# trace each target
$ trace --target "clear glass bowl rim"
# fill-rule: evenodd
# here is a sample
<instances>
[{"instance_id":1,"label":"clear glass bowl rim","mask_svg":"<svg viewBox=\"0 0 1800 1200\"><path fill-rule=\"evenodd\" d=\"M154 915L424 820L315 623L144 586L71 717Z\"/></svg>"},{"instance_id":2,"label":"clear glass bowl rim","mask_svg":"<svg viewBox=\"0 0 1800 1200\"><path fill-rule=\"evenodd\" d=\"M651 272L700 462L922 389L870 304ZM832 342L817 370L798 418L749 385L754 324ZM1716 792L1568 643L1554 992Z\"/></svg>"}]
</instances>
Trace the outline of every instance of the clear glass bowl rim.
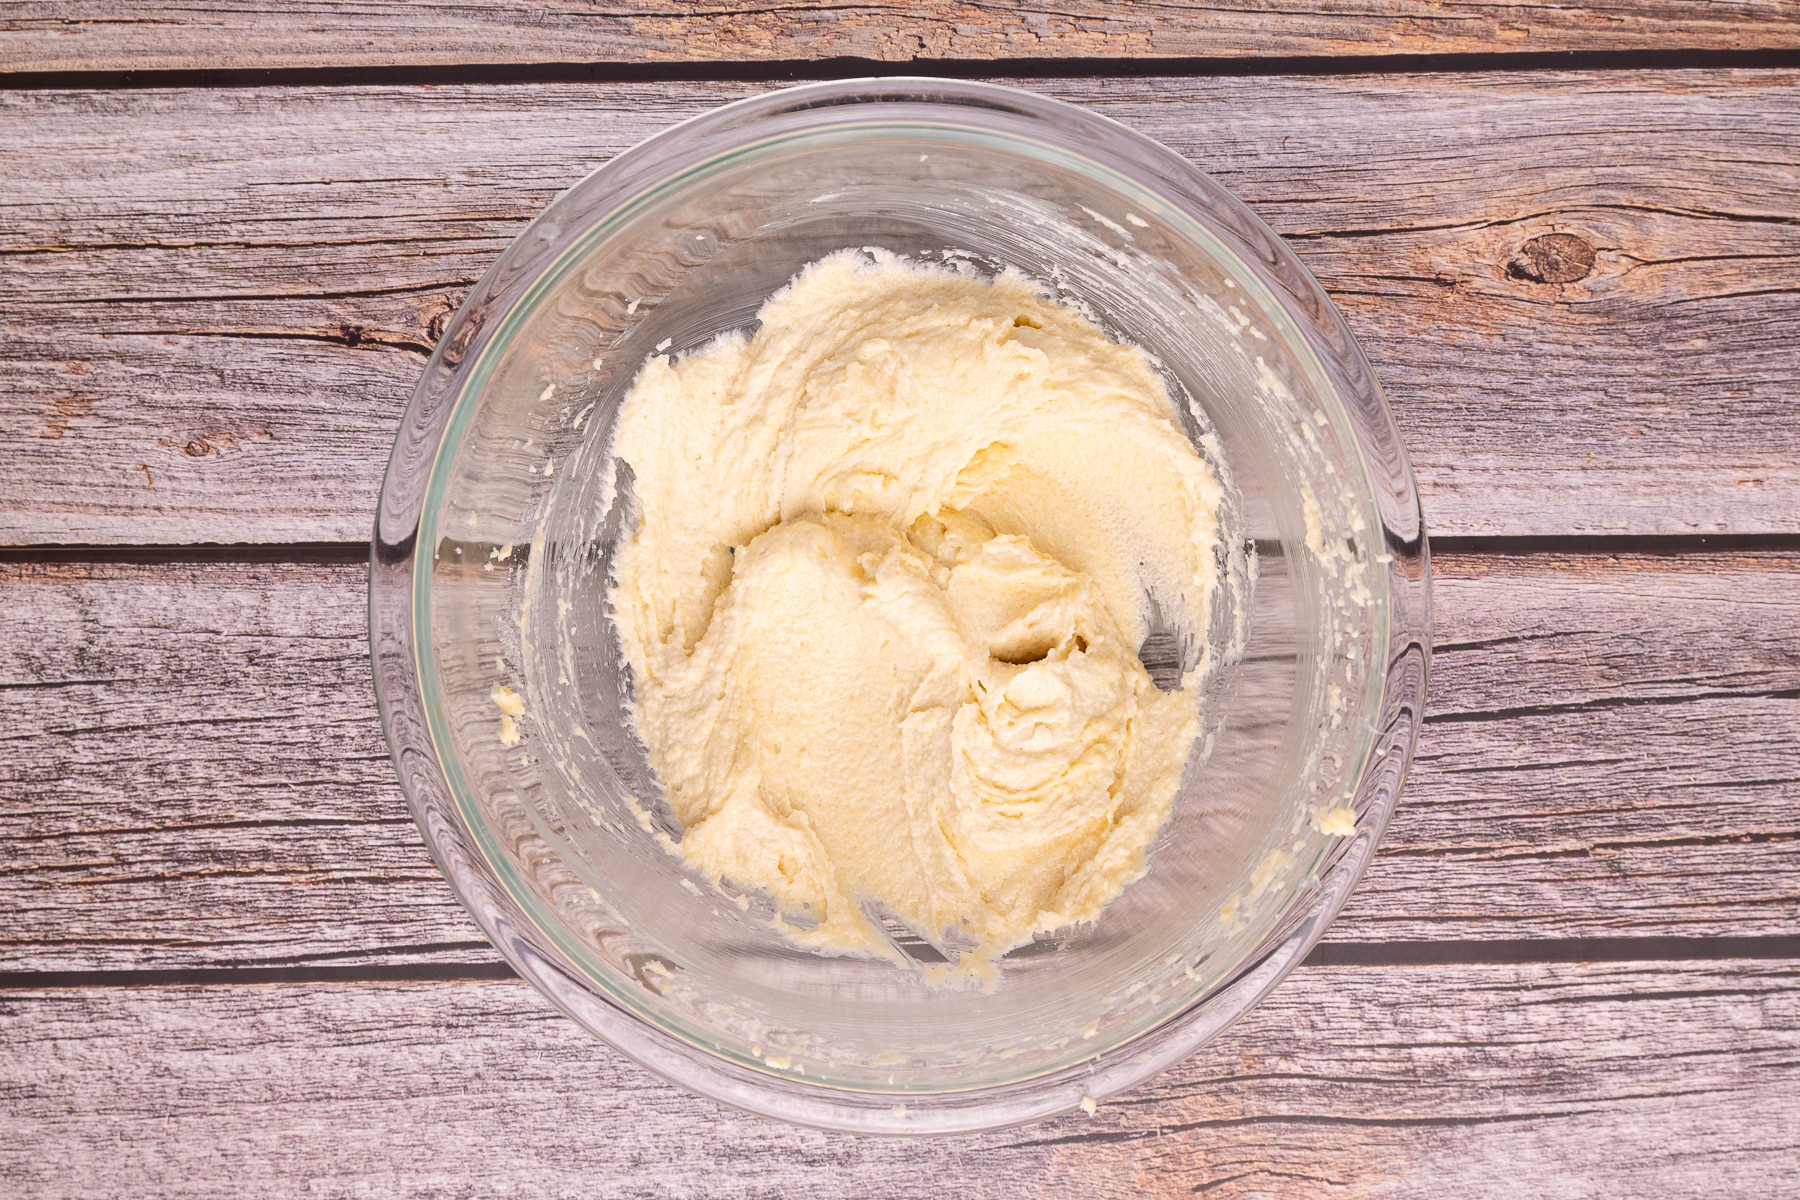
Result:
<instances>
[{"instance_id":1,"label":"clear glass bowl rim","mask_svg":"<svg viewBox=\"0 0 1800 1200\"><path fill-rule=\"evenodd\" d=\"M450 321L407 406L384 479L371 548L370 633L378 706L403 791L428 848L466 909L510 964L565 1013L631 1059L693 1092L760 1114L822 1129L877 1134L962 1134L1043 1119L1128 1088L1191 1054L1266 996L1324 934L1371 858L1396 802L1422 720L1430 642L1429 550L1411 465L1378 384L1334 305L1279 237L1225 189L1167 147L1088 109L1019 89L963 81L905 77L843 80L784 89L728 104L666 129L609 161L555 200L503 252ZM729 1061L633 1013L582 973L498 877L456 801L429 730L415 622L415 591L429 575L430 546L419 541L428 487L468 379L515 309L589 229L647 193L722 156L734 155L797 120L825 126L899 116L894 106L1005 136L1024 118L1034 136L1154 192L1238 256L1300 330L1341 409L1365 468L1386 561L1388 644L1370 752L1353 789L1359 820L1311 894L1248 956L1240 973L1153 1029L1071 1068L1005 1085L904 1097L810 1084Z\"/></svg>"}]
</instances>

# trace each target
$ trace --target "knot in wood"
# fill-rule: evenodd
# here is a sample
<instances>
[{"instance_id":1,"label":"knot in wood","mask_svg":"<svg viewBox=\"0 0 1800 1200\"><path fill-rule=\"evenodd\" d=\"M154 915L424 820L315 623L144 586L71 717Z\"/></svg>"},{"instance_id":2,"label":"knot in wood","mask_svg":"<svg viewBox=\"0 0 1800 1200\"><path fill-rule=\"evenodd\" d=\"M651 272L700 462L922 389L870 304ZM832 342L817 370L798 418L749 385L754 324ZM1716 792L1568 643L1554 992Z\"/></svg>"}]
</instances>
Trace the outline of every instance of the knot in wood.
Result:
<instances>
[{"instance_id":1,"label":"knot in wood","mask_svg":"<svg viewBox=\"0 0 1800 1200\"><path fill-rule=\"evenodd\" d=\"M1532 238L1523 244L1506 269L1509 277L1541 283L1562 284L1580 280L1591 274L1595 261L1595 249L1590 243L1577 235L1566 233L1549 233Z\"/></svg>"},{"instance_id":2,"label":"knot in wood","mask_svg":"<svg viewBox=\"0 0 1800 1200\"><path fill-rule=\"evenodd\" d=\"M422 306L421 313L427 342L434 347L441 339L451 319L464 298L464 293L454 292L432 296Z\"/></svg>"},{"instance_id":3,"label":"knot in wood","mask_svg":"<svg viewBox=\"0 0 1800 1200\"><path fill-rule=\"evenodd\" d=\"M185 456L197 458L213 454L215 450L214 446L204 438L196 437L188 441L182 448L182 452Z\"/></svg>"}]
</instances>

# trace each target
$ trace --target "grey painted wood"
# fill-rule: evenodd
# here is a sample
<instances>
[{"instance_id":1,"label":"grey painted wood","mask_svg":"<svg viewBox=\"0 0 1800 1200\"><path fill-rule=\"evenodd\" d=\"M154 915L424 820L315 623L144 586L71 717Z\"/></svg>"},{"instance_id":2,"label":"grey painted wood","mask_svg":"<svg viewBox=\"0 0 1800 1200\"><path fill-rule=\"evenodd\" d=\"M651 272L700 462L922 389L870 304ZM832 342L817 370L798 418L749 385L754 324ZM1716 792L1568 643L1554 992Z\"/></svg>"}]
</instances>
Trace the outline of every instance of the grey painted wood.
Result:
<instances>
[{"instance_id":1,"label":"grey painted wood","mask_svg":"<svg viewBox=\"0 0 1800 1200\"><path fill-rule=\"evenodd\" d=\"M1078 0L1058 4L871 0L849 6L806 0L724 9L645 0L594 7L473 0L427 5L418 0L303 0L257 11L204 1L177 7L119 0L37 0L0 26L0 70L46 70L248 68L401 64L767 61L852 57L899 63L916 59L1145 58L1185 56L1352 55L1589 50L1793 48L1798 42L1794 0L1639 0L1628 6L1586 3L1546 6L1496 0L1450 7L1417 0L1380 0L1277 7L1245 0L1199 6Z\"/></svg>"},{"instance_id":2,"label":"grey painted wood","mask_svg":"<svg viewBox=\"0 0 1800 1200\"><path fill-rule=\"evenodd\" d=\"M397 790L377 723L364 642L363 569L355 565L26 563L0 566L0 677L10 709L0 767L0 971L111 970L239 965L495 961L429 861ZM1795 638L1800 559L1790 556L1463 556L1437 560L1438 647L1430 710L1416 768L1380 855L1331 936L1335 942L1800 935L1800 792L1792 752L1800 737L1800 638Z\"/></svg>"},{"instance_id":3,"label":"grey painted wood","mask_svg":"<svg viewBox=\"0 0 1800 1200\"><path fill-rule=\"evenodd\" d=\"M973 1138L928 1142L877 1141L796 1131L689 1097L619 1058L518 982L0 991L0 1038L30 1053L0 1055L1 1181L11 1193L45 1197L269 1195L704 1197L1065 1197L1075 1200L1174 1196L1537 1197L1786 1196L1800 1189L1800 967L1788 961L1386 969L1302 968L1239 1025L1176 1069L1084 1116Z\"/></svg>"},{"instance_id":4,"label":"grey painted wood","mask_svg":"<svg viewBox=\"0 0 1800 1200\"><path fill-rule=\"evenodd\" d=\"M1289 238L1334 295L1377 366L1416 460L1432 529L1440 534L1800 532L1800 362L1792 352L1800 283L1800 87L1793 72L1635 72L1396 76L1034 81L1163 139L1233 188ZM445 315L532 212L612 153L676 119L756 89L744 84L671 84L0 93L0 172L9 182L0 220L0 456L0 540L19 544L361 540L398 415Z\"/></svg>"}]
</instances>

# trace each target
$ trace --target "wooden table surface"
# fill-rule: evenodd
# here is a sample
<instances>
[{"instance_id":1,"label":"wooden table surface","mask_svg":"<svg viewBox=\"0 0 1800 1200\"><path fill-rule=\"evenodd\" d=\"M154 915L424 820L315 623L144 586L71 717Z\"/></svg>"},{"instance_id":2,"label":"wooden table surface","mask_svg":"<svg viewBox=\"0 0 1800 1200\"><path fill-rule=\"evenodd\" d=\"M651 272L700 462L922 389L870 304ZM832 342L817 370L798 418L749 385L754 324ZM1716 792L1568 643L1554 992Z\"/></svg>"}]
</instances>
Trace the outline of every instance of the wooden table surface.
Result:
<instances>
[{"instance_id":1,"label":"wooden table surface","mask_svg":"<svg viewBox=\"0 0 1800 1200\"><path fill-rule=\"evenodd\" d=\"M1800 0L1333 0L1332 4L778 0L749 8L673 1L303 0L252 8L118 0L8 0L0 10L0 687L9 699L0 775L0 1193L31 1196L190 1195L715 1197L1800 1196ZM364 643L365 542L386 453L410 388L458 299L537 209L608 156L678 119L786 81L877 70L998 78L1088 105L1163 140L1236 191L1287 238L1335 298L1378 370L1414 457L1434 538L1437 670L1416 766L1379 858L1327 942L1252 1017L1181 1066L1089 1115L972 1139L909 1143L799 1132L684 1095L592 1040L516 979L458 907L411 824L379 734Z\"/></svg>"}]
</instances>

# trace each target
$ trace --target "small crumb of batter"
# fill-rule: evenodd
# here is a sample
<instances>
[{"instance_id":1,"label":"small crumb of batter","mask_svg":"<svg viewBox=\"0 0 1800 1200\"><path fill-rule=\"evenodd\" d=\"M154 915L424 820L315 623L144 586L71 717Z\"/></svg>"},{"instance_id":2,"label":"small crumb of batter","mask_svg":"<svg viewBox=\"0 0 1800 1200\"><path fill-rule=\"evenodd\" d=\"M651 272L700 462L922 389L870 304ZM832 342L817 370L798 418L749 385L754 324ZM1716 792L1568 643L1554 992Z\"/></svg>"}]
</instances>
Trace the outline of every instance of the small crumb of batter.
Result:
<instances>
[{"instance_id":1,"label":"small crumb of batter","mask_svg":"<svg viewBox=\"0 0 1800 1200\"><path fill-rule=\"evenodd\" d=\"M499 726L499 739L502 745L509 748L519 744L522 736L516 721L524 715L524 705L521 697L506 685L497 685L490 691L490 699L502 711Z\"/></svg>"}]
</instances>

